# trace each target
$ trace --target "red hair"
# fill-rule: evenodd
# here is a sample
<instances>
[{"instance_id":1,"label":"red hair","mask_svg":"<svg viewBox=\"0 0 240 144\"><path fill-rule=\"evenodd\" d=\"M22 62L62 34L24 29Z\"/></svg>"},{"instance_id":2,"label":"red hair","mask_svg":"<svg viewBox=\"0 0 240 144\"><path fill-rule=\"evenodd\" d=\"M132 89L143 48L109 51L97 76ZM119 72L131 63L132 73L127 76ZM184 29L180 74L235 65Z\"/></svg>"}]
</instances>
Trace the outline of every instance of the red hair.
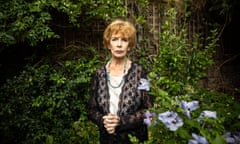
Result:
<instances>
[{"instance_id":1,"label":"red hair","mask_svg":"<svg viewBox=\"0 0 240 144\"><path fill-rule=\"evenodd\" d=\"M122 37L127 38L129 42L129 47L131 50L134 46L135 48L136 40L136 30L134 26L131 22L123 20L117 19L110 23L105 30L103 36L103 43L105 48L109 48L108 47L110 43L111 36L116 34L120 34L121 36Z\"/></svg>"}]
</instances>

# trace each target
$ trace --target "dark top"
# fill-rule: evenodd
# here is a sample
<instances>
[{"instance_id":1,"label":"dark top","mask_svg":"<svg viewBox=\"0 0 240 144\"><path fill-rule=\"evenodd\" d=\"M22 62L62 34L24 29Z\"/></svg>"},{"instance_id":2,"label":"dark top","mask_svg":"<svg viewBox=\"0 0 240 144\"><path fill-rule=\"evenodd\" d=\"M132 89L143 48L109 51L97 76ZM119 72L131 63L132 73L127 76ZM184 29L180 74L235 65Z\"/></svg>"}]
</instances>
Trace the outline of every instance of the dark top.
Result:
<instances>
[{"instance_id":1,"label":"dark top","mask_svg":"<svg viewBox=\"0 0 240 144\"><path fill-rule=\"evenodd\" d=\"M134 62L132 62L127 74L124 77L124 82L121 93L119 98L119 102L117 115L120 117L120 124L116 127L115 134L108 134L104 126L102 117L110 112L109 107L109 102L110 96L108 86L106 68L104 64L98 69L96 71L92 79L92 90L91 97L89 103L89 118L99 127L100 133L100 140L101 144L126 144L130 143L128 135L129 134L138 138L140 142L142 142L148 139L147 127L142 120L145 118L145 110L152 106L152 102L151 98L148 93L148 91L143 89L139 89L140 84L140 79L148 79L147 74L143 67Z\"/></svg>"}]
</instances>

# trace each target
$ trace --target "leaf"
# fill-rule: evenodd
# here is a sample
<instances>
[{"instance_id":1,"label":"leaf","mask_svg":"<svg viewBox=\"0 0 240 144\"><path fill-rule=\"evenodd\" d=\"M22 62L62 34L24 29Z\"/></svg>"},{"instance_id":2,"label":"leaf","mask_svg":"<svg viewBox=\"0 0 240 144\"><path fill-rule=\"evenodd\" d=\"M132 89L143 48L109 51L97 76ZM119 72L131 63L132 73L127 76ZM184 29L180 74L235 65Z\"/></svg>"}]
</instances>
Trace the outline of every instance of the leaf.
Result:
<instances>
[{"instance_id":1,"label":"leaf","mask_svg":"<svg viewBox=\"0 0 240 144\"><path fill-rule=\"evenodd\" d=\"M212 143L213 144L226 144L226 142L223 136L218 135L217 134L215 138Z\"/></svg>"},{"instance_id":2,"label":"leaf","mask_svg":"<svg viewBox=\"0 0 240 144\"><path fill-rule=\"evenodd\" d=\"M53 144L53 136L49 135L47 135L46 138L46 144Z\"/></svg>"}]
</instances>

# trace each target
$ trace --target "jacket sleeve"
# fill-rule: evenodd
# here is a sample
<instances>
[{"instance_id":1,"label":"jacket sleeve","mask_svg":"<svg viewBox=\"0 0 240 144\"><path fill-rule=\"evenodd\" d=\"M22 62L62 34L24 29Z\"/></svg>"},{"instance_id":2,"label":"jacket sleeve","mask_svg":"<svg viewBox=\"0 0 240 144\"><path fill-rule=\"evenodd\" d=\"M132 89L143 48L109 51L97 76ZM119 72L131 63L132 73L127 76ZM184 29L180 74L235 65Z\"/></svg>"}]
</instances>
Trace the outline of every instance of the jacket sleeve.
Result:
<instances>
[{"instance_id":1,"label":"jacket sleeve","mask_svg":"<svg viewBox=\"0 0 240 144\"><path fill-rule=\"evenodd\" d=\"M97 84L98 80L97 71L92 77L91 87L91 91L90 98L88 105L88 115L89 119L93 121L96 125L98 125L99 128L102 128L103 126L103 118L102 120L103 115L100 111L98 105L97 100L96 102L97 96L97 92L98 86Z\"/></svg>"}]
</instances>

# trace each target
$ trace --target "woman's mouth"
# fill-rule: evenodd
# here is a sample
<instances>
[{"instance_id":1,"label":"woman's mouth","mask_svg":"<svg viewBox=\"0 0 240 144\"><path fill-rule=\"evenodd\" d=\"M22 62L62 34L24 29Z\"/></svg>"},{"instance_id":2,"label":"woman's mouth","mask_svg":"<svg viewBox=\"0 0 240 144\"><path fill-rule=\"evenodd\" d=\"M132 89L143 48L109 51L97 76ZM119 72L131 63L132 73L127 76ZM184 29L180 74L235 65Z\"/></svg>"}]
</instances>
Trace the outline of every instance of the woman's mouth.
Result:
<instances>
[{"instance_id":1,"label":"woman's mouth","mask_svg":"<svg viewBox=\"0 0 240 144\"><path fill-rule=\"evenodd\" d=\"M120 54L124 52L120 50L116 50L118 51L114 51L118 54Z\"/></svg>"}]
</instances>

